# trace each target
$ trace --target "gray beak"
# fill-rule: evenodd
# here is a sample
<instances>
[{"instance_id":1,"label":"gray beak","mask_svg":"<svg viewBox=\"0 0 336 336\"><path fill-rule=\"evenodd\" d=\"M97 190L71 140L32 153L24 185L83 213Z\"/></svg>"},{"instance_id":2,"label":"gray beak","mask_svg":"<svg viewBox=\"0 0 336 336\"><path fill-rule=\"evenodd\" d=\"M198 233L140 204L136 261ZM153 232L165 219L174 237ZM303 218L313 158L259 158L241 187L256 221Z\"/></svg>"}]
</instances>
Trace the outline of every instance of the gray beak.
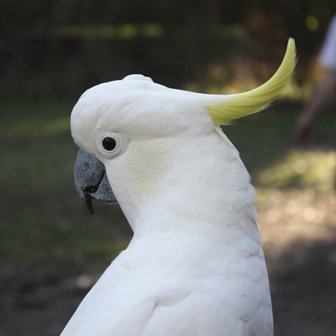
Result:
<instances>
[{"instance_id":1,"label":"gray beak","mask_svg":"<svg viewBox=\"0 0 336 336\"><path fill-rule=\"evenodd\" d=\"M109 183L106 174L105 168L103 164L97 159L82 149L80 149L77 155L75 163L74 172L74 176L76 189L79 194L81 199L86 205L89 210L92 214L94 213L92 203L92 199L103 202L107 204L116 204L117 202Z\"/></svg>"}]
</instances>

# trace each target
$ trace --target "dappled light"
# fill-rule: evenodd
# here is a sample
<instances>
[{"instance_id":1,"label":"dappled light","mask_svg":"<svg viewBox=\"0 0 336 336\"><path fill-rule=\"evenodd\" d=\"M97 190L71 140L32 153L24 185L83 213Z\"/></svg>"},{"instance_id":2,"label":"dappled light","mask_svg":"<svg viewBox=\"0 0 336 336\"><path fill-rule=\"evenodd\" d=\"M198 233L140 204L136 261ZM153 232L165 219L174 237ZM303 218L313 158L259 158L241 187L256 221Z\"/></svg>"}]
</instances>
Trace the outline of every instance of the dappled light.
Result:
<instances>
[{"instance_id":1,"label":"dappled light","mask_svg":"<svg viewBox=\"0 0 336 336\"><path fill-rule=\"evenodd\" d=\"M130 24L126 24L118 26L107 25L97 26L67 26L61 27L57 29L53 33L55 37L61 38L72 39L76 38L81 39L101 39L105 40L124 39L132 39L140 37L149 38L161 38L164 34L164 29L161 25L154 23L149 23L141 25ZM38 32L34 33L38 36Z\"/></svg>"},{"instance_id":2,"label":"dappled light","mask_svg":"<svg viewBox=\"0 0 336 336\"><path fill-rule=\"evenodd\" d=\"M270 186L276 189L276 188L283 189L312 188L318 192L333 192L334 188L335 173L336 167L336 160L335 153L332 149L326 150L317 148L316 150L306 150L292 149L287 152L285 157L279 158L278 162L273 163L273 165L262 170L256 178L256 182L261 186Z\"/></svg>"},{"instance_id":3,"label":"dappled light","mask_svg":"<svg viewBox=\"0 0 336 336\"><path fill-rule=\"evenodd\" d=\"M268 256L273 258L278 257L293 245L310 245L320 241L333 241L336 237L336 224L334 220L334 214L330 210L336 206L336 199L327 195L317 195L314 190L295 190L282 192L274 190L266 190L261 190L263 200L259 200L260 219L259 224L265 246Z\"/></svg>"}]
</instances>

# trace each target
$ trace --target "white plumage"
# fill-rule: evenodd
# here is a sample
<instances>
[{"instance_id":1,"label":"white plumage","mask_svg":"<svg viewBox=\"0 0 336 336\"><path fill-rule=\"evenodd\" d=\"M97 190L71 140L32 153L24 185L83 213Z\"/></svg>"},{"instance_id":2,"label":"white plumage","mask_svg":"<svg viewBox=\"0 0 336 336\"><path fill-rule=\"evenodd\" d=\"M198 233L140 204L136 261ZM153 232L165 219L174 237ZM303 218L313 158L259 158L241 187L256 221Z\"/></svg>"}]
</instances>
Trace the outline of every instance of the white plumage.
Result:
<instances>
[{"instance_id":1,"label":"white plumage","mask_svg":"<svg viewBox=\"0 0 336 336\"><path fill-rule=\"evenodd\" d=\"M224 104L233 96L211 96L170 89L154 83L148 78L138 75L131 75L122 80L99 85L85 92L73 110L71 124L73 138L79 146L97 158L104 164L107 176L114 193L134 232L134 236L128 247L115 259L83 301L63 331L62 336L112 336L273 336L272 311L267 273L259 235L256 224L255 193L246 170L240 159L237 151L218 126L215 126L208 108L213 102ZM115 148L106 151L103 140L107 137L115 139Z\"/></svg>"}]
</instances>

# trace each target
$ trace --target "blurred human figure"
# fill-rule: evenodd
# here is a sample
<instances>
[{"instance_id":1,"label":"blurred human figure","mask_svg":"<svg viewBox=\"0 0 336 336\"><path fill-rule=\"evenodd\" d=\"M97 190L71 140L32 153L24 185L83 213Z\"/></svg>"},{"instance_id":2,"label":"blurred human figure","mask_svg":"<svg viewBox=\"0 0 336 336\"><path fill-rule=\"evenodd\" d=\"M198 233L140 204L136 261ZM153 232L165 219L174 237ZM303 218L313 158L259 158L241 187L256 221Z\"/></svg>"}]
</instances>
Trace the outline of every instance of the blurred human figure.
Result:
<instances>
[{"instance_id":1,"label":"blurred human figure","mask_svg":"<svg viewBox=\"0 0 336 336\"><path fill-rule=\"evenodd\" d=\"M296 137L299 142L306 143L309 139L313 123L316 117L336 94L335 87L336 89L336 15L334 15L331 21L321 50L319 56L319 63L324 70L324 74L318 82L314 92L306 104L298 120L296 127Z\"/></svg>"}]
</instances>

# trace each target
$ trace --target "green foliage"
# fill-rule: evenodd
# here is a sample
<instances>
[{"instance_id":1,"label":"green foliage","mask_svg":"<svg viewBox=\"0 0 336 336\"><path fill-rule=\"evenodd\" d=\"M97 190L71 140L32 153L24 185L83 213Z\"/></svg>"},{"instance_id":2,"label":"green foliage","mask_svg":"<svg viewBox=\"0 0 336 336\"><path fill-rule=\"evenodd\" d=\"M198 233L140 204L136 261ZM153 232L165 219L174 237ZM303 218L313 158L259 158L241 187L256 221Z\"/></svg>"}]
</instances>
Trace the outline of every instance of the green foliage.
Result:
<instances>
[{"instance_id":1,"label":"green foliage","mask_svg":"<svg viewBox=\"0 0 336 336\"><path fill-rule=\"evenodd\" d=\"M187 83L203 83L209 76L210 68L220 67L224 73L229 72L237 58L242 58L256 78L261 75L260 63L256 68L255 61L263 62L262 70L265 74L265 66L279 61L284 45L290 35L296 39L300 57L300 67L296 74L301 82L306 79L312 56L319 48L329 20L336 9L335 0L292 0L271 1L261 0L248 2L240 0L234 2L214 0L190 1L153 0L135 1L131 0L119 1L100 0L96 1L82 0L39 1L19 2L6 0L2 4L0 15L0 65L0 98L21 96L30 97L75 97L87 88L101 82L119 78L131 73L143 73L152 77L157 81L172 86L183 86ZM219 75L222 84L231 80L230 76Z\"/></svg>"}]
</instances>

